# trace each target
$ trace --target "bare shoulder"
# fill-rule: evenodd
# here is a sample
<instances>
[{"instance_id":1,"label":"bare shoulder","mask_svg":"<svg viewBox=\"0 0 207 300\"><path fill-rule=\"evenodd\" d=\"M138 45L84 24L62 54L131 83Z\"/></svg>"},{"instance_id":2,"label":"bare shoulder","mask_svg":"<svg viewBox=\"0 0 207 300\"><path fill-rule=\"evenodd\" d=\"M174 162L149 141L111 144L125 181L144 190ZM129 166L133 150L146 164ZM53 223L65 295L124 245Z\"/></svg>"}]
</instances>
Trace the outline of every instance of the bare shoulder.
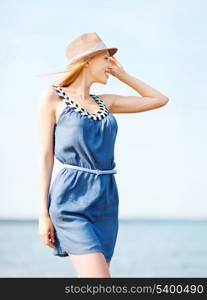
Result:
<instances>
[{"instance_id":1,"label":"bare shoulder","mask_svg":"<svg viewBox=\"0 0 207 300\"><path fill-rule=\"evenodd\" d=\"M60 103L62 103L61 99L60 98L57 94L53 87L51 86L49 86L42 90L41 95L40 93L39 106L40 108L44 108L44 107L48 109L48 111L55 112L56 112L57 109Z\"/></svg>"},{"instance_id":2,"label":"bare shoulder","mask_svg":"<svg viewBox=\"0 0 207 300\"><path fill-rule=\"evenodd\" d=\"M56 109L58 102L60 102L59 98L57 94L52 86L50 86L42 90L39 101L40 106L48 106L48 108L53 109L51 110Z\"/></svg>"},{"instance_id":3,"label":"bare shoulder","mask_svg":"<svg viewBox=\"0 0 207 300\"><path fill-rule=\"evenodd\" d=\"M40 117L43 121L47 119L51 121L53 123L55 123L57 118L57 112L59 108L63 102L56 92L52 86L50 86L43 89L40 94L39 101L38 109L39 115Z\"/></svg>"}]
</instances>

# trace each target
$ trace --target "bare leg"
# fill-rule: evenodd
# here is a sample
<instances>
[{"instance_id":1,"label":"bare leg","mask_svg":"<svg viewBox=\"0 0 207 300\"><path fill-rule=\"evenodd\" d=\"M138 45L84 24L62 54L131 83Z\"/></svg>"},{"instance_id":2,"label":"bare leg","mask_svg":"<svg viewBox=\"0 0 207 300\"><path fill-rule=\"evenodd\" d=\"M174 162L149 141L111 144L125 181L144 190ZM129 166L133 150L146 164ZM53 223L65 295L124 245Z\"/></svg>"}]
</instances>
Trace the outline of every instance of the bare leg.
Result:
<instances>
[{"instance_id":1,"label":"bare leg","mask_svg":"<svg viewBox=\"0 0 207 300\"><path fill-rule=\"evenodd\" d=\"M107 263L104 256L102 252L93 252L95 253L83 254L69 254L69 258L70 258L75 269L77 273L78 277L102 277L100 278L107 277L111 277L109 270L109 263Z\"/></svg>"},{"instance_id":2,"label":"bare leg","mask_svg":"<svg viewBox=\"0 0 207 300\"><path fill-rule=\"evenodd\" d=\"M111 262L107 261L108 269L110 267L110 263Z\"/></svg>"}]
</instances>

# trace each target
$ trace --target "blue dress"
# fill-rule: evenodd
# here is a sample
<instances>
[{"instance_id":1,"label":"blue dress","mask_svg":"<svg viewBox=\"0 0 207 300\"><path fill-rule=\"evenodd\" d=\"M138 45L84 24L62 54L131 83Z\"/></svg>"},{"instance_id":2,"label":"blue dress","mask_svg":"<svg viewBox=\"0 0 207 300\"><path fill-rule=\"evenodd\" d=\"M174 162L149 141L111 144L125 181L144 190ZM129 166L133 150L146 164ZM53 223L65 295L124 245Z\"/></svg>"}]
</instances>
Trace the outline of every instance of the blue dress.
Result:
<instances>
[{"instance_id":1,"label":"blue dress","mask_svg":"<svg viewBox=\"0 0 207 300\"><path fill-rule=\"evenodd\" d=\"M85 254L99 251L104 254L106 261L110 261L113 255L118 231L118 219L119 197L117 186L114 174L103 174L99 175L85 171L63 167L58 173L50 187L48 195L48 207L51 220L54 226L55 236L55 241L53 250L53 254L60 257L68 256L70 254ZM78 105L66 95L62 88L52 85L57 93L64 101L66 105L54 127L54 155L61 163L70 164L87 168L105 170L113 169L116 165L114 159L114 147L118 129L117 122L113 114L109 112L104 103L97 95L89 94L100 106L100 110L95 114L89 113Z\"/></svg>"}]
</instances>

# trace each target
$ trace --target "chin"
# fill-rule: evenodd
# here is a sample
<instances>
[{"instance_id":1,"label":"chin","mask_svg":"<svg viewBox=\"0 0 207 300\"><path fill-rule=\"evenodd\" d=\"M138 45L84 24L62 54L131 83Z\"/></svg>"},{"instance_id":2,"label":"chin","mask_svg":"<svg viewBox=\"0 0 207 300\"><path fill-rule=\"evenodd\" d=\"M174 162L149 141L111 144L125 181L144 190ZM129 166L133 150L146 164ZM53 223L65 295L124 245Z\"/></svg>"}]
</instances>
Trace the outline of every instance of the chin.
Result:
<instances>
[{"instance_id":1,"label":"chin","mask_svg":"<svg viewBox=\"0 0 207 300\"><path fill-rule=\"evenodd\" d=\"M102 81L100 81L100 83L107 84L108 82L108 78Z\"/></svg>"},{"instance_id":2,"label":"chin","mask_svg":"<svg viewBox=\"0 0 207 300\"><path fill-rule=\"evenodd\" d=\"M97 76L96 78L96 82L103 84L107 84L109 79L109 78L110 77L106 78L105 74L104 76Z\"/></svg>"},{"instance_id":3,"label":"chin","mask_svg":"<svg viewBox=\"0 0 207 300\"><path fill-rule=\"evenodd\" d=\"M97 83L103 84L107 84L108 82L108 80L103 81L99 80L97 80Z\"/></svg>"}]
</instances>

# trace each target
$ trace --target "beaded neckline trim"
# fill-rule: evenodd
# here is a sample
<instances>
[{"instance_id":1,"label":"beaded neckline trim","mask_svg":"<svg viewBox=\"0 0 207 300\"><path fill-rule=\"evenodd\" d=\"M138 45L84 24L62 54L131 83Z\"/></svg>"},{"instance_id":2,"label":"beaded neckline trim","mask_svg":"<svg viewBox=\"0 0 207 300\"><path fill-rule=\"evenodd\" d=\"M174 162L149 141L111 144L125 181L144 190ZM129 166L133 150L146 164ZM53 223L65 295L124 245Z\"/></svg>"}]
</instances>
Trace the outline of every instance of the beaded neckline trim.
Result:
<instances>
[{"instance_id":1,"label":"beaded neckline trim","mask_svg":"<svg viewBox=\"0 0 207 300\"><path fill-rule=\"evenodd\" d=\"M103 101L97 96L93 94L90 94L92 97L96 102L99 105L100 109L97 113L91 113L87 111L72 100L70 99L62 89L62 88L55 85L52 85L55 89L58 94L70 108L79 113L82 115L94 120L101 120L106 117L109 113L109 111Z\"/></svg>"}]
</instances>

